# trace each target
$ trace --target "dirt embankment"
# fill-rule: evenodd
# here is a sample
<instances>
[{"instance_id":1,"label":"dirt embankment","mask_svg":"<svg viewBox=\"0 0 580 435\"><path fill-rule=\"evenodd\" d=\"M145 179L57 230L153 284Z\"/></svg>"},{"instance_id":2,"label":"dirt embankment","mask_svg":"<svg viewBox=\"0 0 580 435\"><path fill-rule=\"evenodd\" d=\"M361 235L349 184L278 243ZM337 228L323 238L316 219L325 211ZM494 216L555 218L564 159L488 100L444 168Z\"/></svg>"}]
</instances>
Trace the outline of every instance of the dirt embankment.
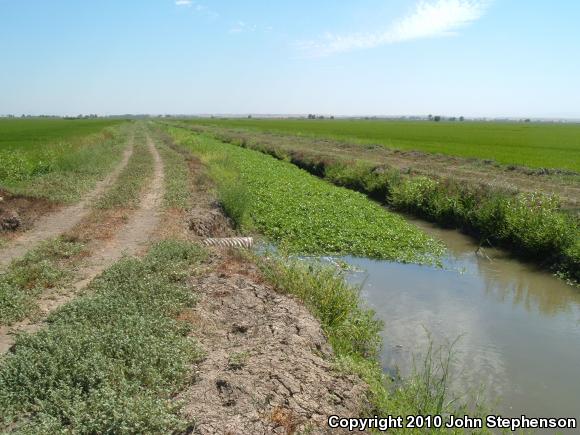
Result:
<instances>
[{"instance_id":1,"label":"dirt embankment","mask_svg":"<svg viewBox=\"0 0 580 435\"><path fill-rule=\"evenodd\" d=\"M358 417L364 406L365 388L358 379L336 372L332 366L332 354L319 324L297 300L276 293L266 284L260 282L259 274L251 266L228 255L217 256L215 271L192 279L199 297L196 307L181 317L193 325L193 336L199 341L206 353L205 360L197 366L198 380L178 396L185 401L185 415L196 420L194 433L205 434L225 433L236 434L256 434L327 433L326 422L329 415Z\"/></svg>"},{"instance_id":2,"label":"dirt embankment","mask_svg":"<svg viewBox=\"0 0 580 435\"><path fill-rule=\"evenodd\" d=\"M359 416L367 406L365 385L356 377L340 373L333 368L332 361L333 355L319 323L297 299L277 292L263 280L257 268L235 250L224 248L211 248L211 261L206 271L190 279L199 297L195 307L183 313L179 317L192 325L191 336L200 343L205 353L205 359L195 367L196 379L176 398L185 402L184 413L196 422L190 432L196 434L251 434L336 433L325 426L329 415ZM208 237L229 237L235 235L228 219L224 216L212 195L212 191L201 164L186 153L192 177L193 209L185 215L166 210L160 235L164 237L184 237L198 242Z\"/></svg>"}]
</instances>

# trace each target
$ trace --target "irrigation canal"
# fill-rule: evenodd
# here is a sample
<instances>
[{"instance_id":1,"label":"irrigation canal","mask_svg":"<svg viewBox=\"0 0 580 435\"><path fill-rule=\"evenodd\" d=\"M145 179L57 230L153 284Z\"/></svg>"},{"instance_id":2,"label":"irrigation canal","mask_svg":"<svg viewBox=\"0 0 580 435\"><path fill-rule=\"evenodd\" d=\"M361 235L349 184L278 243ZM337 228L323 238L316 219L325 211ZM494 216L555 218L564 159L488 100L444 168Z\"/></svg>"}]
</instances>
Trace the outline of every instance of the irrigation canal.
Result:
<instances>
[{"instance_id":1,"label":"irrigation canal","mask_svg":"<svg viewBox=\"0 0 580 435\"><path fill-rule=\"evenodd\" d=\"M501 250L492 249L478 250L471 238L452 230L444 230L421 221L411 221L445 243L448 249L443 269L349 257L341 258L354 267L355 271L349 273L349 279L361 285L363 297L385 323L382 363L386 372L399 370L402 375L408 374L427 349L431 340L436 346L459 338L454 347L453 390L460 393L476 392L479 386L485 386L485 403L503 416L574 417L580 420L580 291L547 273L514 259Z\"/></svg>"}]
</instances>

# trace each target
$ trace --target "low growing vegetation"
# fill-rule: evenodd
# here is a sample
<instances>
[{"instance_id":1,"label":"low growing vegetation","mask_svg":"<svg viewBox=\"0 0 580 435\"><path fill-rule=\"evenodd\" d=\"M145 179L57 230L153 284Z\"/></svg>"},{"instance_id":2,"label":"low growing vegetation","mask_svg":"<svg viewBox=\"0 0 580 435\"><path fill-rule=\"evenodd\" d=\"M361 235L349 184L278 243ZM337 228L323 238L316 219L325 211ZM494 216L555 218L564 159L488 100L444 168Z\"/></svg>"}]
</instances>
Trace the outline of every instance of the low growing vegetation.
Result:
<instances>
[{"instance_id":1,"label":"low growing vegetation","mask_svg":"<svg viewBox=\"0 0 580 435\"><path fill-rule=\"evenodd\" d=\"M129 133L129 126L116 126L120 122L79 121L81 122L58 120L37 120L9 121L5 120L0 122L0 187L15 193L60 202L76 202L119 161Z\"/></svg>"},{"instance_id":2,"label":"low growing vegetation","mask_svg":"<svg viewBox=\"0 0 580 435\"><path fill-rule=\"evenodd\" d=\"M242 149L204 136L194 135L182 129L171 128L171 133L181 145L186 146L201 158L209 166L211 175L217 182L219 198L227 214L243 229L256 229L290 253L309 255L324 254L348 254L406 262L433 263L443 251L442 246L402 219L368 200L361 194L332 186L314 177L286 162L282 162L254 151Z\"/></svg>"},{"instance_id":3,"label":"low growing vegetation","mask_svg":"<svg viewBox=\"0 0 580 435\"><path fill-rule=\"evenodd\" d=\"M189 173L188 163L186 157L173 149L170 145L170 138L166 137L163 133L159 133L160 139L157 143L159 144L158 149L164 163L166 175L165 178L165 191L164 204L166 208L186 210L190 207L191 199Z\"/></svg>"},{"instance_id":4,"label":"low growing vegetation","mask_svg":"<svg viewBox=\"0 0 580 435\"><path fill-rule=\"evenodd\" d=\"M154 246L144 259L124 259L109 269L92 283L87 294L64 306L49 317L48 327L33 335L19 335L12 353L0 359L0 425L5 432L32 433L182 433L192 424L179 417L179 404L171 400L172 394L191 378L191 364L202 356L199 348L188 336L188 327L175 319L182 309L195 303L195 298L185 279L194 267L205 259L205 252L193 244L167 241Z\"/></svg>"},{"instance_id":5,"label":"low growing vegetation","mask_svg":"<svg viewBox=\"0 0 580 435\"><path fill-rule=\"evenodd\" d=\"M105 210L119 207L136 208L139 204L141 191L150 177L153 171L153 157L149 151L145 142L144 134L141 130L135 138L134 149L133 153L126 167L124 168L116 182L95 204L96 208Z\"/></svg>"},{"instance_id":6,"label":"low growing vegetation","mask_svg":"<svg viewBox=\"0 0 580 435\"><path fill-rule=\"evenodd\" d=\"M36 299L47 290L64 286L71 277L70 265L79 259L79 255L83 249L83 245L76 241L59 238L54 240L45 242L41 246L26 254L23 258L12 263L7 270L0 274L0 325L8 325L21 320L33 313L37 308Z\"/></svg>"}]
</instances>

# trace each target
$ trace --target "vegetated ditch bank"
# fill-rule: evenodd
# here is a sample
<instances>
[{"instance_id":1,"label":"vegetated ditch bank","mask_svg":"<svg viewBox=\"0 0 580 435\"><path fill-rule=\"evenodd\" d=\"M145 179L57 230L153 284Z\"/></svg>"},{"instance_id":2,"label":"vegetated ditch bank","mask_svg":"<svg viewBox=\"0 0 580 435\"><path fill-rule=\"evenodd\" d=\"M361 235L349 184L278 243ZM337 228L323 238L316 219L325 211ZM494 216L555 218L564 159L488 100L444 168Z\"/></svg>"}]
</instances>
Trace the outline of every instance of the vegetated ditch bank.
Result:
<instances>
[{"instance_id":1,"label":"vegetated ditch bank","mask_svg":"<svg viewBox=\"0 0 580 435\"><path fill-rule=\"evenodd\" d=\"M279 161L256 151L243 149L208 137L197 135L183 129L170 127L170 131L177 143L190 149L210 168L209 173L217 182L219 199L227 213L239 227L247 231L256 230L278 244L280 248L292 254L313 255L322 254L347 254L405 262L435 264L444 250L442 245L397 215L385 210L379 205L370 201L362 194L331 185L308 174L291 164Z\"/></svg>"},{"instance_id":2,"label":"vegetated ditch bank","mask_svg":"<svg viewBox=\"0 0 580 435\"><path fill-rule=\"evenodd\" d=\"M452 178L437 178L407 175L404 171L381 164L355 159L354 165L351 155L338 153L333 155L319 154L314 146L310 151L303 146L298 150L280 146L271 140L263 140L259 134L254 138L219 129L207 129L180 123L184 128L208 133L225 142L260 151L281 160L289 162L336 185L361 192L395 210L407 212L447 228L457 228L473 236L484 245L499 245L523 258L549 268L562 276L576 281L580 281L580 228L577 216L562 211L557 196L535 192L522 192L476 183L457 182Z\"/></svg>"},{"instance_id":3,"label":"vegetated ditch bank","mask_svg":"<svg viewBox=\"0 0 580 435\"><path fill-rule=\"evenodd\" d=\"M425 383L413 383L388 393L374 354L379 341L376 332L378 324L369 311L358 306L358 293L344 284L341 277L330 271L315 271L303 266L296 267L271 259L261 264L263 276L281 292L299 296L320 320L335 349L334 355L329 351L316 323L310 319L301 304L278 295L261 283L251 285L238 275L229 276L226 268L212 272L207 251L191 243L173 240L155 244L144 258L124 258L100 275L79 298L59 308L49 316L46 327L38 332L19 336L8 354L0 359L0 425L3 431L21 433L187 433L196 432L211 413L214 428L233 427L247 415L230 413L239 409L244 387L249 388L246 405L253 411L263 406L264 414L253 414L246 420L269 431L321 433L329 432L319 418L329 411L343 415L356 410L352 406L361 386L345 390L354 372L368 381L373 408L360 410L368 415L406 414L448 412L452 409L439 399L440 390L425 389ZM230 336L244 334L253 337L259 328L270 338L265 346L223 356L224 349L211 349L212 335L206 334L209 344L207 356L191 332L212 326L212 311L205 304L204 325L191 321L191 311L200 296L200 285L208 286L209 303L228 300L231 316L216 323L224 337L235 345L226 350L239 349L244 340ZM196 371L198 367L207 368L207 363L227 361L227 367L219 366L221 382L212 385L211 401L187 399L208 398L201 376L209 380L213 374ZM271 372L271 377L261 377L265 390L244 382L252 371L254 376ZM171 198L182 197L184 183L172 186L173 193L166 196L167 206L177 205ZM300 371L312 387L301 389L292 376ZM236 305L238 293L245 293L244 306ZM255 311L258 298L267 312ZM293 350L301 351L299 357L283 354ZM235 332L226 321L239 321ZM245 270L246 257L238 267ZM255 404L256 395L265 402ZM253 314L245 318L239 312ZM312 413L318 419L307 420ZM224 422L224 415L233 417ZM321 374L325 379L313 379ZM308 361L301 360L308 353Z\"/></svg>"},{"instance_id":4,"label":"vegetated ditch bank","mask_svg":"<svg viewBox=\"0 0 580 435\"><path fill-rule=\"evenodd\" d=\"M419 221L411 223L417 224L448 246L448 255L443 257L443 269L374 259L338 256L339 263L347 263L364 271L351 273L355 281L363 284L362 297L386 324L383 334L386 349L381 353L384 369L393 374L393 366L400 366L404 374L413 376L413 355L429 352L430 342L422 327L427 327L437 343L459 339L452 350L457 379L449 379L446 388L454 384L454 393L476 390L483 383L490 403L499 398L498 409L505 415L516 416L520 413L535 415L574 415L578 405L576 391L578 384L571 382L579 355L570 349L580 349L580 331L576 322L580 311L580 296L575 288L529 264L518 261L502 250L478 247L470 238L452 230L442 230ZM292 171L301 176L291 177L282 169L291 165L207 138L170 128L177 142L201 156L218 182L218 190L226 209L248 230L252 227L243 219L260 220L278 205L275 196L285 197L292 190L286 186L306 177L303 171ZM282 246L293 246L286 241L300 238L301 229L309 224L300 217L300 210L305 209L316 215L315 208L324 206L324 200L307 201L296 191L297 202L282 200L285 219L275 221L277 230L269 239L280 241ZM251 177L264 177L262 183L272 186L272 192L251 187ZM320 244L318 253L329 252L324 238L311 239ZM225 183L218 177L229 167L232 183ZM558 361L558 372L565 376L553 378L553 359ZM333 213L342 214L341 202L335 202ZM243 195L227 194L233 184ZM273 168L265 169L259 161L269 161ZM262 212L252 204L267 203ZM302 180L299 185L303 191L311 188ZM325 296L314 293L312 301ZM308 300L309 289L300 295ZM234 207L236 198L240 199L239 207Z\"/></svg>"},{"instance_id":5,"label":"vegetated ditch bank","mask_svg":"<svg viewBox=\"0 0 580 435\"><path fill-rule=\"evenodd\" d=\"M333 365L339 372L354 373L362 378L368 386L371 407L362 413L367 416L372 415L448 414L463 415L467 409L461 406L459 402L450 401L446 390L448 374L446 365L442 366L437 358L442 355L434 351L431 359L427 361L425 367L401 383L393 383L384 375L377 358L380 341L378 334L382 327L372 312L365 308L357 289L346 284L342 273L333 268L326 268L285 258L259 256L245 259L244 262L256 262L265 278L281 292L297 296L319 320L334 351ZM240 229L258 231L249 223L267 218L270 209L278 206L278 201L285 201L285 194L275 190L280 199L265 194L265 190L260 190L247 178L250 171L256 177L261 176L266 183L282 185L292 191L292 186L307 191L311 183L324 183L292 166L248 150L242 150L206 137L197 136L180 129L166 128L177 144L189 150L207 164L209 174L216 184L218 197L224 209L229 210L229 216L237 222ZM326 205L324 198L314 195L316 201L309 201L307 196L298 195L300 200L285 208L287 219L278 222L278 232L285 236L277 239L283 245L300 252L293 244L300 238L300 228L308 225L307 218L311 212L317 224L316 209ZM325 252L328 246L323 238L307 241L313 253L314 243L318 240L318 252ZM352 202L342 203L333 203L339 217L345 206L352 206ZM241 192L247 187L246 194L241 196L231 195L232 184ZM256 206L256 196L249 197L248 191L261 198L257 202L268 202L268 207ZM439 247L427 238L421 237L427 246ZM226 179L236 181L231 183L224 182L224 172L228 167L230 171ZM274 170L265 170L261 162L272 165ZM236 173L237 164L241 164L245 169ZM326 184L328 189L344 190ZM423 433L418 429L404 433ZM239 161L248 158L247 166ZM284 368L279 376L286 377ZM306 228L306 234L310 234L312 228ZM359 198L358 194L350 192L354 197ZM306 212L301 215L301 208ZM380 211L389 216L385 210Z\"/></svg>"}]
</instances>

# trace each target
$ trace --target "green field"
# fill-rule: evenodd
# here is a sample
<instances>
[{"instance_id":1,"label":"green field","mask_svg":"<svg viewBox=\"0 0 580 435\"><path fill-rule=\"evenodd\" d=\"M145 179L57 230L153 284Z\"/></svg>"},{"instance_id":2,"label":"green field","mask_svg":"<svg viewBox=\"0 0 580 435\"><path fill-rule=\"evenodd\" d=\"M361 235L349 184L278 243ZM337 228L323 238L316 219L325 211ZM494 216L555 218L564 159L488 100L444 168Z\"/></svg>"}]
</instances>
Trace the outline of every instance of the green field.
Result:
<instances>
[{"instance_id":1,"label":"green field","mask_svg":"<svg viewBox=\"0 0 580 435\"><path fill-rule=\"evenodd\" d=\"M257 129L263 131L328 138L365 144L379 144L392 148L407 150L415 150L464 157L495 160L500 163L534 167L567 169L580 172L580 124L516 123L484 122L438 122L416 121L354 120L282 120L249 119L198 119L191 122L209 125L218 125L226 127Z\"/></svg>"},{"instance_id":2,"label":"green field","mask_svg":"<svg viewBox=\"0 0 580 435\"><path fill-rule=\"evenodd\" d=\"M89 120L77 119L73 120L59 119L0 119L0 151L11 149L16 149L20 150L62 142L69 142L87 135L101 131L103 128L119 124L124 121L119 120L103 119L93 119Z\"/></svg>"},{"instance_id":3,"label":"green field","mask_svg":"<svg viewBox=\"0 0 580 435\"><path fill-rule=\"evenodd\" d=\"M74 202L111 168L113 164L119 160L127 135L119 120L12 119L0 120L0 187L14 193L64 202Z\"/></svg>"},{"instance_id":4,"label":"green field","mask_svg":"<svg viewBox=\"0 0 580 435\"><path fill-rule=\"evenodd\" d=\"M220 200L228 214L244 229L255 229L292 254L318 255L347 254L405 262L432 263L443 250L442 246L399 216L385 210L359 193L333 186L313 176L289 163L280 161L255 151L245 149L177 128L171 128L170 132L179 143L187 147L210 167L210 173L217 182Z\"/></svg>"}]
</instances>

